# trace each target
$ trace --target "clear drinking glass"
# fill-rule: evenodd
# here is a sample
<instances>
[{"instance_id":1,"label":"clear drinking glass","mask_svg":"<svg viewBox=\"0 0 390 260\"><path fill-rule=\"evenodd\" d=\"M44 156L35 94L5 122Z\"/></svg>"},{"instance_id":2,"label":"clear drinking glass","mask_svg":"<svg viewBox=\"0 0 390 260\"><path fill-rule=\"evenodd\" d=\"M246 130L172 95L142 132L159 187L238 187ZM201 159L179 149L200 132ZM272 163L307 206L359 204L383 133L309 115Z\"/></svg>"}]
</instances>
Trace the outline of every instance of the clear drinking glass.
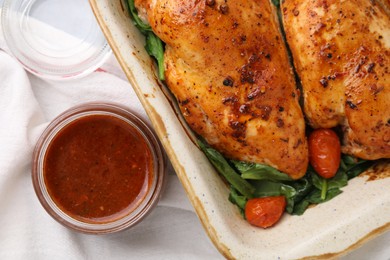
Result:
<instances>
[{"instance_id":1,"label":"clear drinking glass","mask_svg":"<svg viewBox=\"0 0 390 260\"><path fill-rule=\"evenodd\" d=\"M95 18L87 0L4 0L1 15L4 36L8 47L12 53L28 71L40 77L58 80L81 77L95 70L102 65L110 54L111 50Z\"/></svg>"}]
</instances>

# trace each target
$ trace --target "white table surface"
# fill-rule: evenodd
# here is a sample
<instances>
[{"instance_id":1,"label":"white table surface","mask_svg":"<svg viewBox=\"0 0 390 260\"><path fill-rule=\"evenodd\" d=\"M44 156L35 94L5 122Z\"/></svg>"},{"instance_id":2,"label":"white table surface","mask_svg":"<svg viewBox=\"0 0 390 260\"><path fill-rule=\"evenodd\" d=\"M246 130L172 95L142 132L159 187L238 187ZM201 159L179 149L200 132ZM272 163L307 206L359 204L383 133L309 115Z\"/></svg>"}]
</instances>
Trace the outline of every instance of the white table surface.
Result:
<instances>
[{"instance_id":1,"label":"white table surface","mask_svg":"<svg viewBox=\"0 0 390 260\"><path fill-rule=\"evenodd\" d=\"M215 259L222 258L212 244L201 227L200 223L191 207L181 186L177 178L172 171L168 180L169 182L167 186L160 205L162 206L158 211L170 210L163 207L165 202L181 204L182 211L178 212L175 216L178 218L186 218L187 225L181 225L186 230L179 230L175 228L175 219L160 221L161 223L172 227L163 229L166 233L161 236L166 242L162 242L155 238L146 235L141 248L137 249L136 259L142 257L148 259L181 259L185 258L194 259ZM344 260L369 259L387 260L390 259L390 231L385 234L376 238L343 258ZM56 0L46 1L51 3L52 7L56 8L60 5L63 10L82 20L84 15L79 4L87 5L85 0L68 0L64 1ZM77 36L79 28L75 24L63 23L55 13L48 12L40 15L42 15L42 21L55 26L67 32ZM152 215L145 220L145 223L138 226L136 232L141 233L148 230L148 223L154 225L160 224L158 219L154 218L159 214ZM168 252L166 256L161 254L163 246L173 248L177 245L177 254L172 250ZM85 246L94 246L89 236L81 244ZM136 238L132 238L127 241L131 243L138 243ZM98 239L107 239L108 244L112 237L103 238ZM2 254L1 245L0 241L0 259ZM123 244L116 247L126 247L127 245ZM115 254L112 254L112 259L116 259ZM132 255L128 255L128 259L132 259ZM1 5L4 0L0 0ZM63 2L67 2L65 7ZM159 212L160 216L164 212ZM11 234L2 234L5 235L13 235ZM187 240L192 237L191 241Z\"/></svg>"}]
</instances>

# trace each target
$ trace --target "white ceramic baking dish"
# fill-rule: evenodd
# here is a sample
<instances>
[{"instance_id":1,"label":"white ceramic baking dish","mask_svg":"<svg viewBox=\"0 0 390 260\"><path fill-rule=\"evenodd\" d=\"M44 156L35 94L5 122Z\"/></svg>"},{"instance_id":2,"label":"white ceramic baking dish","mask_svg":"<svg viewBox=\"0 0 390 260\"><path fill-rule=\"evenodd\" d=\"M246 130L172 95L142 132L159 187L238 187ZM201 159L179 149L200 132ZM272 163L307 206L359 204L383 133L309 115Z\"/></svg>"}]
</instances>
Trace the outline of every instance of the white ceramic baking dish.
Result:
<instances>
[{"instance_id":1,"label":"white ceramic baking dish","mask_svg":"<svg viewBox=\"0 0 390 260\"><path fill-rule=\"evenodd\" d=\"M330 201L307 210L303 216L291 216L286 214L275 227L265 230L251 226L242 218L237 208L228 201L229 189L196 145L191 132L183 121L172 96L164 86L158 83L153 62L144 49L144 38L133 25L129 17L125 3L120 0L90 0L91 6L106 37L129 80L148 114L159 137L163 144L181 182L207 234L224 257L235 259L281 259L314 258L319 259L339 256L358 247L370 239L390 229L390 167L386 166L382 169L377 168L379 178L368 181L370 174L366 174L351 181L342 194Z\"/></svg>"}]
</instances>

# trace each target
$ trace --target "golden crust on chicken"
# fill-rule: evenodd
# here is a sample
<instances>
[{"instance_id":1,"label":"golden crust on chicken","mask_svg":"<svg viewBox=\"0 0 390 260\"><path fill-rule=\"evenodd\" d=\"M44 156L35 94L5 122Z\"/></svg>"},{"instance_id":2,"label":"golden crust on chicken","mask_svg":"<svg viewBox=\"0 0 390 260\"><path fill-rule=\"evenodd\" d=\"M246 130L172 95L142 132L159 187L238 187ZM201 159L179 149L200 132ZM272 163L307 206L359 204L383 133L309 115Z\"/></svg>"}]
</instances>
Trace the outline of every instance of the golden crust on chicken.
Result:
<instances>
[{"instance_id":1,"label":"golden crust on chicken","mask_svg":"<svg viewBox=\"0 0 390 260\"><path fill-rule=\"evenodd\" d=\"M155 34L166 43L165 55L166 83L177 99L182 112L190 127L197 133L206 139L208 143L229 158L239 160L266 164L274 167L296 179L304 176L308 163L308 152L305 134L305 121L298 101L299 96L273 5L267 0L228 1L208 0L136 0L135 4L140 12L145 14Z\"/></svg>"},{"instance_id":2,"label":"golden crust on chicken","mask_svg":"<svg viewBox=\"0 0 390 260\"><path fill-rule=\"evenodd\" d=\"M388 11L389 0L382 0L380 5L378 1L360 0L341 1L337 0L285 0L281 6L284 26L288 43L292 52L296 70L301 80L304 100L304 111L311 126L315 128L328 128L341 125L344 133L343 152L366 159L390 158L390 19Z\"/></svg>"}]
</instances>

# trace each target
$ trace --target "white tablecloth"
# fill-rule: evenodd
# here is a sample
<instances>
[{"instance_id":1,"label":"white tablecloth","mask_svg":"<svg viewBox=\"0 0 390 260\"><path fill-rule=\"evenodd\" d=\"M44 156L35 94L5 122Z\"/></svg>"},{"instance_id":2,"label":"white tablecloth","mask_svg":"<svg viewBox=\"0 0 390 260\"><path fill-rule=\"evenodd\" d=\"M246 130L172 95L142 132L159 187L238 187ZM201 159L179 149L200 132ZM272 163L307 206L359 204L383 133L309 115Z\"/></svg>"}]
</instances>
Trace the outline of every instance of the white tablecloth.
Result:
<instances>
[{"instance_id":1,"label":"white tablecloth","mask_svg":"<svg viewBox=\"0 0 390 260\"><path fill-rule=\"evenodd\" d=\"M111 101L125 105L146 120L148 120L144 111L114 57L110 58L102 67L102 69L84 78L73 81L61 82L46 81L25 72L20 64L5 52L0 51L0 218L0 259L218 259L222 258L207 236L191 206L179 181L173 170L169 169L167 185L158 206L146 219L133 228L116 234L97 236L80 234L67 229L56 222L45 212L34 193L31 181L31 158L33 149L39 135L52 119L65 110L75 105L90 101ZM344 259L375 259L386 260L390 259L390 232L348 255ZM0 35L0 48L6 49L2 35ZM76 3L73 10L77 11ZM58 5L63 1L57 1Z\"/></svg>"}]
</instances>

